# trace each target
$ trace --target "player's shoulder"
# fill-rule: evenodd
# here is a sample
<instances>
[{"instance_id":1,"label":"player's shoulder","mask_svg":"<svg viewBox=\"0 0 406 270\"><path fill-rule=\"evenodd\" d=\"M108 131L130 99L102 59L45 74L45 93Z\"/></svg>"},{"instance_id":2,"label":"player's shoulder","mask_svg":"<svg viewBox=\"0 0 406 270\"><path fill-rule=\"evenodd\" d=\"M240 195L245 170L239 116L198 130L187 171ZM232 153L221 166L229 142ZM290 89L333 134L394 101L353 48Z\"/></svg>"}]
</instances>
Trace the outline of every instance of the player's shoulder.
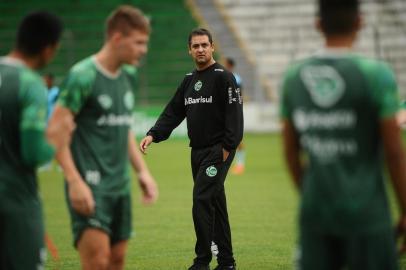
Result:
<instances>
[{"instance_id":1,"label":"player's shoulder","mask_svg":"<svg viewBox=\"0 0 406 270\"><path fill-rule=\"evenodd\" d=\"M195 71L192 71L187 73L184 75L185 80L187 78L191 78L193 75Z\"/></svg>"},{"instance_id":2,"label":"player's shoulder","mask_svg":"<svg viewBox=\"0 0 406 270\"><path fill-rule=\"evenodd\" d=\"M35 71L27 67L22 67L20 70L20 93L23 97L24 96L28 93L36 93L36 95L45 96L47 92L47 90L44 82L41 76ZM33 92L32 89L36 89Z\"/></svg>"},{"instance_id":3,"label":"player's shoulder","mask_svg":"<svg viewBox=\"0 0 406 270\"><path fill-rule=\"evenodd\" d=\"M45 85L42 78L41 77L37 72L27 67L24 67L20 69L20 79L23 83L32 84L38 84L45 87Z\"/></svg>"},{"instance_id":4,"label":"player's shoulder","mask_svg":"<svg viewBox=\"0 0 406 270\"><path fill-rule=\"evenodd\" d=\"M220 64L216 62L213 67L213 73L215 77L226 80L235 80L234 74L226 69L225 67Z\"/></svg>"},{"instance_id":5,"label":"player's shoulder","mask_svg":"<svg viewBox=\"0 0 406 270\"><path fill-rule=\"evenodd\" d=\"M6 71L2 75L5 82L9 79L18 80L19 90L19 95L25 97L23 96L27 96L27 93L32 93L38 95L42 92L46 92L46 88L43 80L39 74L34 70L25 65L22 61L11 57L6 56L0 58L0 64ZM36 91L32 91L33 88Z\"/></svg>"},{"instance_id":6,"label":"player's shoulder","mask_svg":"<svg viewBox=\"0 0 406 270\"><path fill-rule=\"evenodd\" d=\"M307 58L299 59L293 61L286 67L284 72L283 74L284 79L291 79L300 76L300 71L305 67L312 64L314 60L314 58L310 57Z\"/></svg>"},{"instance_id":7,"label":"player's shoulder","mask_svg":"<svg viewBox=\"0 0 406 270\"><path fill-rule=\"evenodd\" d=\"M96 76L97 70L93 60L92 57L88 57L73 65L70 71L68 76L70 81L74 81L80 84L88 84L94 81L94 80Z\"/></svg>"},{"instance_id":8,"label":"player's shoulder","mask_svg":"<svg viewBox=\"0 0 406 270\"><path fill-rule=\"evenodd\" d=\"M47 94L47 90L44 82L41 76L35 71L27 67L21 67L19 74L20 85L19 90L19 95L22 100L35 100L41 103L45 101Z\"/></svg>"},{"instance_id":9,"label":"player's shoulder","mask_svg":"<svg viewBox=\"0 0 406 270\"><path fill-rule=\"evenodd\" d=\"M352 59L362 70L368 73L393 72L392 71L392 69L389 64L383 61L363 56L353 56Z\"/></svg>"},{"instance_id":10,"label":"player's shoulder","mask_svg":"<svg viewBox=\"0 0 406 270\"><path fill-rule=\"evenodd\" d=\"M93 58L92 56L85 58L79 61L72 66L71 71L74 72L81 72L89 70L95 70L96 68L94 63Z\"/></svg>"},{"instance_id":11,"label":"player's shoulder","mask_svg":"<svg viewBox=\"0 0 406 270\"><path fill-rule=\"evenodd\" d=\"M367 57L361 56L354 56L352 59L356 64L361 72L363 73L365 77L368 81L379 82L379 83L386 82L394 83L396 81L393 69L391 67L389 64L383 61Z\"/></svg>"},{"instance_id":12,"label":"player's shoulder","mask_svg":"<svg viewBox=\"0 0 406 270\"><path fill-rule=\"evenodd\" d=\"M194 73L195 75L196 70L192 70L194 71L191 71L185 74L182 81L182 85L184 85L186 83L191 81L193 77Z\"/></svg>"}]
</instances>

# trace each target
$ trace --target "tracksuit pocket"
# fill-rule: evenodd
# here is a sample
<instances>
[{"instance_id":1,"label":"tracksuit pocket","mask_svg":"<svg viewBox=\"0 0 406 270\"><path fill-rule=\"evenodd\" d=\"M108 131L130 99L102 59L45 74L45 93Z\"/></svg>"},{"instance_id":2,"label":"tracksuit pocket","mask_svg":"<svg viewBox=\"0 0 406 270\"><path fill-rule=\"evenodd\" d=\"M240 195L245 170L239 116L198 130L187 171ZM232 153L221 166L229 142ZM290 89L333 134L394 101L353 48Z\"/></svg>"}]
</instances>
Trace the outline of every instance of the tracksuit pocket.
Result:
<instances>
[{"instance_id":1,"label":"tracksuit pocket","mask_svg":"<svg viewBox=\"0 0 406 270\"><path fill-rule=\"evenodd\" d=\"M222 145L220 144L216 144L211 147L211 153L210 153L212 161L215 163L221 163L223 162L223 158Z\"/></svg>"}]
</instances>

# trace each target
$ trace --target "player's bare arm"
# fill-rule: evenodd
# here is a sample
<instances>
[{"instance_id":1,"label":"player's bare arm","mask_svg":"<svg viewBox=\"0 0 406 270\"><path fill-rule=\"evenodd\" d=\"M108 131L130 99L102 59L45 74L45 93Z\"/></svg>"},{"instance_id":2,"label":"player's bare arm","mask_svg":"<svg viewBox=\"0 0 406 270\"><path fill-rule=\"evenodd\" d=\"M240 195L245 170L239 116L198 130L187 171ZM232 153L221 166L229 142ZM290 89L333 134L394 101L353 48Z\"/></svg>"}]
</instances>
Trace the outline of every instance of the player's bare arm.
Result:
<instances>
[{"instance_id":1,"label":"player's bare arm","mask_svg":"<svg viewBox=\"0 0 406 270\"><path fill-rule=\"evenodd\" d=\"M70 144L72 133L76 126L74 121L73 114L65 114L63 115L58 115L56 118L52 117L49 122L46 132L46 136L49 143L55 147L57 152L62 148Z\"/></svg>"},{"instance_id":2,"label":"player's bare arm","mask_svg":"<svg viewBox=\"0 0 406 270\"><path fill-rule=\"evenodd\" d=\"M286 120L283 120L282 125L282 136L284 148L284 154L287 165L292 178L297 188L300 190L302 185L301 180L303 171L303 167L300 158L300 146L297 134L294 129L292 123Z\"/></svg>"},{"instance_id":3,"label":"player's bare arm","mask_svg":"<svg viewBox=\"0 0 406 270\"><path fill-rule=\"evenodd\" d=\"M399 237L403 237L406 233L406 164L406 160L402 144L401 134L399 126L395 117L381 120L381 134L382 136L386 162L390 176L398 202L401 211L399 221L397 227L397 232ZM400 251L405 253L406 249L406 240L404 240Z\"/></svg>"},{"instance_id":4,"label":"player's bare arm","mask_svg":"<svg viewBox=\"0 0 406 270\"><path fill-rule=\"evenodd\" d=\"M401 127L406 124L406 110L402 108L397 114L396 117L398 125Z\"/></svg>"},{"instance_id":5,"label":"player's bare arm","mask_svg":"<svg viewBox=\"0 0 406 270\"><path fill-rule=\"evenodd\" d=\"M143 194L142 201L145 204L149 204L153 203L157 200L158 196L158 189L155 180L151 174L146 163L145 162L140 152L137 148L137 144L136 139L132 131L129 131L129 155L132 166L136 172L138 177L139 184Z\"/></svg>"},{"instance_id":6,"label":"player's bare arm","mask_svg":"<svg viewBox=\"0 0 406 270\"><path fill-rule=\"evenodd\" d=\"M73 209L79 213L87 216L90 215L94 212L95 205L93 197L91 191L82 178L77 169L73 161L71 151L68 145L66 145L56 153L56 159L62 168L68 185L69 198L72 204ZM57 105L50 121L50 130L54 124L64 120L65 119L73 119L73 113L69 110L61 106ZM56 136L63 136L62 134L58 134L56 131ZM63 131L58 131L60 133Z\"/></svg>"}]
</instances>

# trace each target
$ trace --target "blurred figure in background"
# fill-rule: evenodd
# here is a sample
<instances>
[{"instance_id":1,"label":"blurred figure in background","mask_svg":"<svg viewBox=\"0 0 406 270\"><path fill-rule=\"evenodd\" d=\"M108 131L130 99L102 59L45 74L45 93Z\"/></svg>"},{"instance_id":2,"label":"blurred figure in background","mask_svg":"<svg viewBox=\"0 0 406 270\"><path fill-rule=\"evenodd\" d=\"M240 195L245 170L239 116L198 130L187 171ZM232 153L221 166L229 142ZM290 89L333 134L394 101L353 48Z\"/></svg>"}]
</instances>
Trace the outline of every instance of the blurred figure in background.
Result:
<instances>
[{"instance_id":1,"label":"blurred figure in background","mask_svg":"<svg viewBox=\"0 0 406 270\"><path fill-rule=\"evenodd\" d=\"M59 87L54 84L54 76L52 73L48 73L43 76L43 78L44 80L48 90L48 105L47 118L49 119L51 116L55 106L57 99L59 95Z\"/></svg>"},{"instance_id":2,"label":"blurred figure in background","mask_svg":"<svg viewBox=\"0 0 406 270\"><path fill-rule=\"evenodd\" d=\"M246 152L244 143L241 141L237 148L235 156L235 159L234 164L231 170L231 173L235 175L239 175L243 174L245 170L245 166ZM234 59L230 57L226 57L228 58L225 58L224 63L225 68L232 72L235 78L237 85L238 88L242 91L243 87L242 80L239 74L237 74L234 70L236 64Z\"/></svg>"},{"instance_id":3,"label":"blurred figure in background","mask_svg":"<svg viewBox=\"0 0 406 270\"><path fill-rule=\"evenodd\" d=\"M393 72L385 63L356 55L351 51L361 27L360 5L358 0L319 0L319 15L316 25L325 38L325 48L312 57L291 65L285 74L281 99L281 112L283 123L283 138L286 161L291 175L301 195L299 226L300 236L298 258L298 268L305 270L331 269L368 270L377 269L394 270L398 269L395 235L393 231L388 200L385 188L383 165L384 157L401 211L397 228L397 236L404 236L406 228L406 166L400 130L396 120L399 104L397 96L397 87ZM406 248L402 242L402 252Z\"/></svg>"},{"instance_id":4,"label":"blurred figure in background","mask_svg":"<svg viewBox=\"0 0 406 270\"><path fill-rule=\"evenodd\" d=\"M44 82L47 88L47 121L49 120L51 116L55 106L59 93L59 88L55 85L54 84L54 75L51 73L46 73L43 77ZM47 171L52 170L52 161L53 163L52 159L51 161L44 165L39 168L38 171ZM60 169L59 165L58 168Z\"/></svg>"},{"instance_id":5,"label":"blurred figure in background","mask_svg":"<svg viewBox=\"0 0 406 270\"><path fill-rule=\"evenodd\" d=\"M0 58L0 269L27 270L33 270L44 269L44 264L46 253L44 246L44 227L41 201L38 194L36 168L53 158L54 153L69 143L71 133L74 127L73 118L69 117L62 118L53 128L46 131L47 91L42 79L36 71L47 65L55 55L63 28L61 20L54 15L46 12L33 12L25 17L19 25L14 49L7 56ZM61 132L57 137L56 130Z\"/></svg>"}]
</instances>

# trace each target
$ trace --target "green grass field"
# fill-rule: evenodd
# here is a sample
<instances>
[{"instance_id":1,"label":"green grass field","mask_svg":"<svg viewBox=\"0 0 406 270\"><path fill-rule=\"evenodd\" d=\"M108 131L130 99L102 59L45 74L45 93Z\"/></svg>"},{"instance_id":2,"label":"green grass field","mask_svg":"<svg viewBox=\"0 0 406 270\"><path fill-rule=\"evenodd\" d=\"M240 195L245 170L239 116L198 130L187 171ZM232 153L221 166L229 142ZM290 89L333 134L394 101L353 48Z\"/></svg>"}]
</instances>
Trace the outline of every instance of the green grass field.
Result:
<instances>
[{"instance_id":1,"label":"green grass field","mask_svg":"<svg viewBox=\"0 0 406 270\"><path fill-rule=\"evenodd\" d=\"M247 160L246 173L241 176L229 175L226 182L226 188L235 255L239 270L259 270L293 269L293 256L296 244L296 212L298 197L288 177L281 155L281 141L278 135L246 135ZM155 205L146 207L140 204L139 191L135 180L133 184L133 221L136 235L130 242L126 265L126 269L149 270L184 270L191 264L194 254L194 234L191 210L192 181L189 158L190 152L186 140L174 140L152 145L146 158L150 168L159 185L161 197ZM60 254L60 264L55 264L49 257L47 269L80 269L78 254L71 245L72 239L63 190L63 178L55 169L53 172L41 172L40 177L41 191L44 203L47 230L57 246ZM217 265L213 261L212 266Z\"/></svg>"}]
</instances>

